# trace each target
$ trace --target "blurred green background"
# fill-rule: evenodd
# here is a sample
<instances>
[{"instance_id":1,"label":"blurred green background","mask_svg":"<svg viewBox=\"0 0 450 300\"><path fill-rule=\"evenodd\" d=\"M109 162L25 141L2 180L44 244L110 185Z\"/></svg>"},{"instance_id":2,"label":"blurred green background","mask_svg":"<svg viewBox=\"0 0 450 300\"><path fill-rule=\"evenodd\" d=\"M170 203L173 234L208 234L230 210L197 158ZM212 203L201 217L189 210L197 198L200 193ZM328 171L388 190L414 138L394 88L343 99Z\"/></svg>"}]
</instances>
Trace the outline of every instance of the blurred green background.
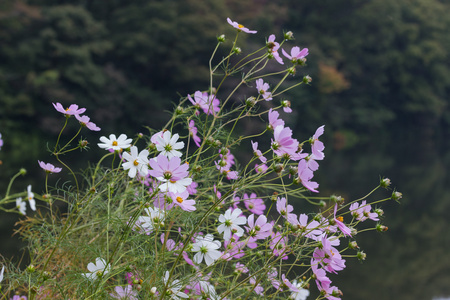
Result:
<instances>
[{"instance_id":1,"label":"blurred green background","mask_svg":"<svg viewBox=\"0 0 450 300\"><path fill-rule=\"evenodd\" d=\"M291 80L298 80L308 73L313 79L312 84L289 91L285 98L291 101L295 113L285 116L298 137L307 138L321 125L325 124L326 157L316 175L322 195L333 193L352 199L362 196L377 184L380 176L389 177L404 196L401 204L389 203L384 206L388 232L381 234L360 234L356 239L369 258L363 263L348 261L349 268L331 279L344 293L344 299L429 299L450 295L450 222L447 214L450 210L450 125L449 95L450 91L450 0L332 0L312 1L290 0L271 1L203 0L142 1L36 0L22 1L2 0L0 4L0 128L5 144L0 153L0 191L5 191L10 177L24 166L28 171L27 176L19 179L14 188L17 193L31 183L38 193L42 189L44 176L38 169L37 160L52 161L46 150L48 141L50 147L61 127L61 115L53 111L52 102L61 102L64 106L73 103L87 108L86 114L102 129L101 133L82 133L95 147L99 136L114 133L126 133L131 136L147 130L142 126L158 128L169 117L162 111L172 109L180 96L206 89L208 82L207 64L218 35L223 33L231 39L235 32L226 22L227 16L259 32L248 36L238 45L245 50L259 48L273 32L280 41L283 31L293 31L296 40L288 46L309 47L308 64ZM1 234L1 254L7 257L17 256L21 245L12 229L19 216L2 214L0 218ZM81 154L74 162L80 169L99 156L96 150ZM68 132L78 129L69 127Z\"/></svg>"}]
</instances>

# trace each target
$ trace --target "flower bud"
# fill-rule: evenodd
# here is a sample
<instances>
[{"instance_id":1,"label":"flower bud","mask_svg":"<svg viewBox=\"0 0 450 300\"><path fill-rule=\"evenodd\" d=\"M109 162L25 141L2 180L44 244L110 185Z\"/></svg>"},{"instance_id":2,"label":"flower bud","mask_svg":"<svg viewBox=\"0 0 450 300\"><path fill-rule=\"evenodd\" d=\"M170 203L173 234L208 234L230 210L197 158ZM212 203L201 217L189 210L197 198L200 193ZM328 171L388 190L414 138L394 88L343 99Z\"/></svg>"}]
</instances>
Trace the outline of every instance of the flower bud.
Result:
<instances>
[{"instance_id":1,"label":"flower bud","mask_svg":"<svg viewBox=\"0 0 450 300\"><path fill-rule=\"evenodd\" d=\"M184 113L184 108L180 106L178 106L175 110L175 114L178 115L180 115Z\"/></svg>"},{"instance_id":2,"label":"flower bud","mask_svg":"<svg viewBox=\"0 0 450 300\"><path fill-rule=\"evenodd\" d=\"M148 147L150 148L148 149L152 151L156 150L156 145L154 143L150 143Z\"/></svg>"},{"instance_id":3,"label":"flower bud","mask_svg":"<svg viewBox=\"0 0 450 300\"><path fill-rule=\"evenodd\" d=\"M388 227L381 224L377 224L376 226L376 230L380 232L384 232L388 230Z\"/></svg>"},{"instance_id":4,"label":"flower bud","mask_svg":"<svg viewBox=\"0 0 450 300\"><path fill-rule=\"evenodd\" d=\"M380 180L380 186L384 188L388 188L391 184L391 182L389 178L384 178Z\"/></svg>"},{"instance_id":5,"label":"flower bud","mask_svg":"<svg viewBox=\"0 0 450 300\"><path fill-rule=\"evenodd\" d=\"M24 176L27 172L26 169L22 168L19 170L20 175Z\"/></svg>"},{"instance_id":6,"label":"flower bud","mask_svg":"<svg viewBox=\"0 0 450 300\"><path fill-rule=\"evenodd\" d=\"M150 291L151 294L155 294L157 290L157 288L156 287L152 287Z\"/></svg>"},{"instance_id":7,"label":"flower bud","mask_svg":"<svg viewBox=\"0 0 450 300\"><path fill-rule=\"evenodd\" d=\"M289 174L294 175L296 175L298 172L298 167L294 166L291 166L289 170Z\"/></svg>"},{"instance_id":8,"label":"flower bud","mask_svg":"<svg viewBox=\"0 0 450 300\"><path fill-rule=\"evenodd\" d=\"M357 258L361 261L365 260L366 258L366 254L362 251L358 251L357 256Z\"/></svg>"},{"instance_id":9,"label":"flower bud","mask_svg":"<svg viewBox=\"0 0 450 300\"><path fill-rule=\"evenodd\" d=\"M30 264L27 268L27 270L29 273L33 273L35 270L35 266L31 264L31 266Z\"/></svg>"},{"instance_id":10,"label":"flower bud","mask_svg":"<svg viewBox=\"0 0 450 300\"><path fill-rule=\"evenodd\" d=\"M221 147L222 146L222 142L218 140L215 140L212 145L217 148L217 147Z\"/></svg>"},{"instance_id":11,"label":"flower bud","mask_svg":"<svg viewBox=\"0 0 450 300\"><path fill-rule=\"evenodd\" d=\"M222 43L225 42L226 38L224 34L223 34L218 37L217 38L218 42Z\"/></svg>"},{"instance_id":12,"label":"flower bud","mask_svg":"<svg viewBox=\"0 0 450 300\"><path fill-rule=\"evenodd\" d=\"M272 196L271 197L271 201L276 202L278 197L278 192L273 192Z\"/></svg>"},{"instance_id":13,"label":"flower bud","mask_svg":"<svg viewBox=\"0 0 450 300\"><path fill-rule=\"evenodd\" d=\"M87 147L88 143L88 141L86 140L80 140L79 143L79 147L83 149Z\"/></svg>"},{"instance_id":14,"label":"flower bud","mask_svg":"<svg viewBox=\"0 0 450 300\"><path fill-rule=\"evenodd\" d=\"M213 137L211 136L210 136L206 139L206 143L209 145L212 145L214 142L215 141Z\"/></svg>"},{"instance_id":15,"label":"flower bud","mask_svg":"<svg viewBox=\"0 0 450 300\"><path fill-rule=\"evenodd\" d=\"M281 106L284 107L291 107L291 102L288 100L282 100L281 102Z\"/></svg>"},{"instance_id":16,"label":"flower bud","mask_svg":"<svg viewBox=\"0 0 450 300\"><path fill-rule=\"evenodd\" d=\"M225 155L229 154L228 153L228 148L224 147L223 146L220 150L220 154Z\"/></svg>"},{"instance_id":17,"label":"flower bud","mask_svg":"<svg viewBox=\"0 0 450 300\"><path fill-rule=\"evenodd\" d=\"M246 101L246 106L250 108L254 106L256 104L256 100L255 97L252 96L252 97L247 98Z\"/></svg>"},{"instance_id":18,"label":"flower bud","mask_svg":"<svg viewBox=\"0 0 450 300\"><path fill-rule=\"evenodd\" d=\"M327 206L327 203L323 200L322 199L319 203L319 206L323 208Z\"/></svg>"},{"instance_id":19,"label":"flower bud","mask_svg":"<svg viewBox=\"0 0 450 300\"><path fill-rule=\"evenodd\" d=\"M350 241L349 244L349 248L352 249L358 249L359 247L356 241Z\"/></svg>"},{"instance_id":20,"label":"flower bud","mask_svg":"<svg viewBox=\"0 0 450 300\"><path fill-rule=\"evenodd\" d=\"M307 75L303 77L303 83L307 84L312 82L312 78L308 75Z\"/></svg>"},{"instance_id":21,"label":"flower bud","mask_svg":"<svg viewBox=\"0 0 450 300\"><path fill-rule=\"evenodd\" d=\"M288 74L295 75L296 73L296 68L293 66L287 69Z\"/></svg>"},{"instance_id":22,"label":"flower bud","mask_svg":"<svg viewBox=\"0 0 450 300\"><path fill-rule=\"evenodd\" d=\"M236 47L232 49L233 53L239 55L237 54L241 54L242 51L240 47Z\"/></svg>"},{"instance_id":23,"label":"flower bud","mask_svg":"<svg viewBox=\"0 0 450 300\"><path fill-rule=\"evenodd\" d=\"M273 170L277 173L281 173L282 172L284 168L283 164L277 163L279 164L275 164L273 168L275 169Z\"/></svg>"},{"instance_id":24,"label":"flower bud","mask_svg":"<svg viewBox=\"0 0 450 300\"><path fill-rule=\"evenodd\" d=\"M289 32L284 33L284 39L287 40L292 40L294 39L294 35L292 31L287 31Z\"/></svg>"},{"instance_id":25,"label":"flower bud","mask_svg":"<svg viewBox=\"0 0 450 300\"><path fill-rule=\"evenodd\" d=\"M391 199L397 201L402 198L402 193L395 191L392 193Z\"/></svg>"},{"instance_id":26,"label":"flower bud","mask_svg":"<svg viewBox=\"0 0 450 300\"><path fill-rule=\"evenodd\" d=\"M384 214L384 211L381 209L379 208L375 208L377 209L374 209L374 212L378 214L379 218L380 217Z\"/></svg>"},{"instance_id":27,"label":"flower bud","mask_svg":"<svg viewBox=\"0 0 450 300\"><path fill-rule=\"evenodd\" d=\"M343 203L345 199L340 196L332 195L331 194L330 199L331 201L338 204L342 204Z\"/></svg>"}]
</instances>

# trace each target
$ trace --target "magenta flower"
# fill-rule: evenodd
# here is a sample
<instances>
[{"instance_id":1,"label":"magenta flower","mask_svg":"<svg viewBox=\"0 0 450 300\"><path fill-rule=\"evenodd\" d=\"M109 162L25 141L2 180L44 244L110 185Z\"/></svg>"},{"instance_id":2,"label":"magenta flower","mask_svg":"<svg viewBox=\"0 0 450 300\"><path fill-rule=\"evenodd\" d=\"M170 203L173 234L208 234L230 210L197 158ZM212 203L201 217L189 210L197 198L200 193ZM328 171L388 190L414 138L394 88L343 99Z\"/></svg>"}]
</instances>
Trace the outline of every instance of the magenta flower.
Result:
<instances>
[{"instance_id":1,"label":"magenta flower","mask_svg":"<svg viewBox=\"0 0 450 300\"><path fill-rule=\"evenodd\" d=\"M0 134L0 149L1 151L1 147L3 146L3 141L1 133Z\"/></svg>"},{"instance_id":2,"label":"magenta flower","mask_svg":"<svg viewBox=\"0 0 450 300\"><path fill-rule=\"evenodd\" d=\"M71 115L78 115L83 113L87 110L84 108L78 108L78 105L74 104L71 104L68 108L64 109L64 107L60 104L62 103L55 103L57 104L52 103L54 107L58 112L63 113L63 114L68 116Z\"/></svg>"},{"instance_id":3,"label":"magenta flower","mask_svg":"<svg viewBox=\"0 0 450 300\"><path fill-rule=\"evenodd\" d=\"M291 49L291 54L289 55L283 48L282 51L283 55L294 63L294 64L297 63L309 54L308 52L308 48L305 48L301 50L300 49L300 48L296 46Z\"/></svg>"},{"instance_id":4,"label":"magenta flower","mask_svg":"<svg viewBox=\"0 0 450 300\"><path fill-rule=\"evenodd\" d=\"M62 169L63 168L58 168L53 165L49 163L47 163L47 164L43 162L38 160L40 167L48 173L59 173Z\"/></svg>"},{"instance_id":5,"label":"magenta flower","mask_svg":"<svg viewBox=\"0 0 450 300\"><path fill-rule=\"evenodd\" d=\"M229 18L227 18L227 21L228 23L239 31L244 31L242 32L253 34L257 33L257 31L250 30L242 25L234 21L233 21Z\"/></svg>"},{"instance_id":6,"label":"magenta flower","mask_svg":"<svg viewBox=\"0 0 450 300\"><path fill-rule=\"evenodd\" d=\"M298 149L299 142L295 139L292 138L292 131L289 127L277 126L274 131L274 139L272 139L272 148L275 154L279 156L283 156L285 154L291 156L295 156Z\"/></svg>"},{"instance_id":7,"label":"magenta flower","mask_svg":"<svg viewBox=\"0 0 450 300\"><path fill-rule=\"evenodd\" d=\"M101 129L95 123L91 122L90 123L90 118L87 116L81 116L76 114L75 116L78 121L79 121L81 125L88 128L89 130L94 131L100 131Z\"/></svg>"},{"instance_id":8,"label":"magenta flower","mask_svg":"<svg viewBox=\"0 0 450 300\"><path fill-rule=\"evenodd\" d=\"M266 207L263 200L261 198L257 198L257 196L255 193L251 193L250 198L246 192L243 196L242 201L243 201L246 208L251 212L257 215L260 215L264 214L264 211Z\"/></svg>"},{"instance_id":9,"label":"magenta flower","mask_svg":"<svg viewBox=\"0 0 450 300\"><path fill-rule=\"evenodd\" d=\"M279 115L280 114L276 111L272 111L272 108L271 108L268 113L269 125L269 129L273 130L277 127L279 126L283 126L284 128L284 120L280 119L278 119Z\"/></svg>"},{"instance_id":10,"label":"magenta flower","mask_svg":"<svg viewBox=\"0 0 450 300\"><path fill-rule=\"evenodd\" d=\"M256 88L258 92L263 98L264 100L268 101L272 100L272 93L268 91L270 87L268 83L264 83L263 79L258 79L254 82L256 82Z\"/></svg>"},{"instance_id":11,"label":"magenta flower","mask_svg":"<svg viewBox=\"0 0 450 300\"><path fill-rule=\"evenodd\" d=\"M189 133L191 137L192 137L194 142L197 146L198 147L200 147L200 143L201 141L200 136L199 138L197 134L198 130L196 126L195 128L195 124L194 120L190 120L189 125Z\"/></svg>"},{"instance_id":12,"label":"magenta flower","mask_svg":"<svg viewBox=\"0 0 450 300\"><path fill-rule=\"evenodd\" d=\"M186 163L181 163L181 159L175 156L169 159L161 153L158 157L150 160L149 163L152 169L153 170L149 170L149 174L154 177L161 182L159 189L163 192L169 191L175 193L181 193L185 191L187 186L188 186L192 183L192 179L188 177L189 173L188 171L189 165Z\"/></svg>"},{"instance_id":13,"label":"magenta flower","mask_svg":"<svg viewBox=\"0 0 450 300\"><path fill-rule=\"evenodd\" d=\"M320 185L316 182L310 181L313 177L313 171L310 170L307 166L306 161L303 159L299 161L298 168L298 179L302 185L310 191L318 193L318 191L316 190L319 186Z\"/></svg>"}]
</instances>

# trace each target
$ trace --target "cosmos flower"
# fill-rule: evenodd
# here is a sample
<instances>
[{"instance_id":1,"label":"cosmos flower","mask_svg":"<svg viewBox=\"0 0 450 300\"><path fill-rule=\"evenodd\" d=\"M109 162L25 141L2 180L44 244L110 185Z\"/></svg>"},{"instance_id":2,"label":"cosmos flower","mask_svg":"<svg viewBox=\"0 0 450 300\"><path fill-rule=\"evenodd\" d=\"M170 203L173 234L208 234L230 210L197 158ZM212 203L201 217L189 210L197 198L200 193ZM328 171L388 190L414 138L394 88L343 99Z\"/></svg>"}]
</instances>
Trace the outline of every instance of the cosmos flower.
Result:
<instances>
[{"instance_id":1,"label":"cosmos flower","mask_svg":"<svg viewBox=\"0 0 450 300\"><path fill-rule=\"evenodd\" d=\"M38 160L40 167L48 173L59 173L62 169L63 168L58 168L53 165L49 163L45 163L41 161Z\"/></svg>"},{"instance_id":2,"label":"cosmos flower","mask_svg":"<svg viewBox=\"0 0 450 300\"><path fill-rule=\"evenodd\" d=\"M74 104L71 104L68 108L64 109L64 107L60 104L62 103L52 103L54 107L58 112L62 113L67 116L74 115L78 115L83 113L87 110L84 108L78 108L78 105Z\"/></svg>"},{"instance_id":3,"label":"cosmos flower","mask_svg":"<svg viewBox=\"0 0 450 300\"><path fill-rule=\"evenodd\" d=\"M103 143L98 143L98 146L103 149L109 150L120 151L127 148L131 147L131 145L132 139L128 139L126 135L122 134L117 138L115 134L109 134L109 139L104 136L100 137L100 141Z\"/></svg>"},{"instance_id":4,"label":"cosmos flower","mask_svg":"<svg viewBox=\"0 0 450 300\"><path fill-rule=\"evenodd\" d=\"M228 23L239 31L244 31L242 32L253 34L257 33L257 31L251 30L250 30L244 26L234 21L233 21L229 18L227 18L227 21Z\"/></svg>"}]
</instances>

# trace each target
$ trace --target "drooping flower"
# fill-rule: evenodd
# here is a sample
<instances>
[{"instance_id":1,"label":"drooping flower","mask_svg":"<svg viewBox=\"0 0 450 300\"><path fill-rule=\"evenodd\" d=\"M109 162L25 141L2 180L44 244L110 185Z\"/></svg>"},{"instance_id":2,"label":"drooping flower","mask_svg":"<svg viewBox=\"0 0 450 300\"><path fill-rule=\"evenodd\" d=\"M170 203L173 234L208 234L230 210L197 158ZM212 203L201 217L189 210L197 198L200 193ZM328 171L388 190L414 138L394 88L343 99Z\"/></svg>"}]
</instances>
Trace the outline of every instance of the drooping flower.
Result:
<instances>
[{"instance_id":1,"label":"drooping flower","mask_svg":"<svg viewBox=\"0 0 450 300\"><path fill-rule=\"evenodd\" d=\"M343 222L343 218L342 216L336 217L337 207L338 204L336 202L334 209L334 220L336 224L341 231L344 235L345 236L352 236L351 233L351 229L346 226Z\"/></svg>"},{"instance_id":2,"label":"drooping flower","mask_svg":"<svg viewBox=\"0 0 450 300\"><path fill-rule=\"evenodd\" d=\"M179 297L184 298L189 298L189 296L183 292L180 291L182 287L182 285L180 281L176 279L177 280L173 280L170 284L168 283L169 279L169 275L170 275L168 271L166 271L164 278L164 284L168 286L168 290L169 290L171 295L170 299L179 299Z\"/></svg>"},{"instance_id":3,"label":"drooping flower","mask_svg":"<svg viewBox=\"0 0 450 300\"><path fill-rule=\"evenodd\" d=\"M224 232L224 240L229 241L233 233L234 235L241 237L245 231L238 225L244 225L247 221L245 216L241 216L242 212L239 208L234 209L230 208L224 213L219 216L219 221L221 223L216 230L220 233Z\"/></svg>"},{"instance_id":4,"label":"drooping flower","mask_svg":"<svg viewBox=\"0 0 450 300\"><path fill-rule=\"evenodd\" d=\"M189 123L189 133L197 147L200 147L201 139L198 135L197 136L198 130L196 126L195 128L195 124L194 120L190 120Z\"/></svg>"},{"instance_id":5,"label":"drooping flower","mask_svg":"<svg viewBox=\"0 0 450 300\"><path fill-rule=\"evenodd\" d=\"M244 31L242 32L253 34L257 33L257 31L251 30L250 30L244 26L234 21L233 21L229 18L227 18L227 21L228 23L239 31Z\"/></svg>"},{"instance_id":6,"label":"drooping flower","mask_svg":"<svg viewBox=\"0 0 450 300\"><path fill-rule=\"evenodd\" d=\"M221 256L221 252L216 249L219 249L221 245L220 241L214 240L213 234L208 234L204 237L198 236L196 237L192 247L192 252L197 252L193 259L195 263L200 264L204 260L208 266L212 264Z\"/></svg>"},{"instance_id":7,"label":"drooping flower","mask_svg":"<svg viewBox=\"0 0 450 300\"><path fill-rule=\"evenodd\" d=\"M267 161L267 159L263 156L261 151L258 148L258 142L255 142L251 141L253 152L255 156L259 158L261 162L266 163Z\"/></svg>"},{"instance_id":8,"label":"drooping flower","mask_svg":"<svg viewBox=\"0 0 450 300\"><path fill-rule=\"evenodd\" d=\"M316 190L319 186L320 185L316 182L310 181L313 177L313 171L310 170L307 166L306 161L303 159L299 161L298 168L298 179L302 185L310 191L318 193L318 191Z\"/></svg>"},{"instance_id":9,"label":"drooping flower","mask_svg":"<svg viewBox=\"0 0 450 300\"><path fill-rule=\"evenodd\" d=\"M324 126L326 125L323 125L318 128L313 136L310 140L312 151L316 158L316 160L321 160L324 158L324 154L323 151L325 147L323 143L323 142L320 141L319 138L324 132Z\"/></svg>"},{"instance_id":10,"label":"drooping flower","mask_svg":"<svg viewBox=\"0 0 450 300\"><path fill-rule=\"evenodd\" d=\"M269 49L269 58L275 58L275 60L279 63L283 65L284 63L278 52L278 51L280 47L279 43L274 41L276 38L274 34L273 34L269 36L268 40L267 45Z\"/></svg>"},{"instance_id":11,"label":"drooping flower","mask_svg":"<svg viewBox=\"0 0 450 300\"><path fill-rule=\"evenodd\" d=\"M269 84L268 83L264 83L263 79L260 78L255 81L256 85L256 88L258 92L263 98L264 100L268 101L272 100L272 93L268 91L270 88Z\"/></svg>"},{"instance_id":12,"label":"drooping flower","mask_svg":"<svg viewBox=\"0 0 450 300\"><path fill-rule=\"evenodd\" d=\"M280 114L276 111L273 111L271 107L268 113L269 125L268 124L269 129L274 130L276 127L280 126L284 127L284 120L280 119L278 119L279 115Z\"/></svg>"},{"instance_id":13,"label":"drooping flower","mask_svg":"<svg viewBox=\"0 0 450 300\"><path fill-rule=\"evenodd\" d=\"M132 286L130 285L125 286L127 287L117 286L114 288L115 292L109 294L112 298L125 300L126 299L135 300L139 299L137 297L137 292L132 290Z\"/></svg>"},{"instance_id":14,"label":"drooping flower","mask_svg":"<svg viewBox=\"0 0 450 300\"><path fill-rule=\"evenodd\" d=\"M261 215L264 214L264 211L266 207L263 200L262 199L257 197L256 193L251 193L249 197L247 193L244 193L242 200L243 201L246 208L251 212L257 215Z\"/></svg>"},{"instance_id":15,"label":"drooping flower","mask_svg":"<svg viewBox=\"0 0 450 300\"><path fill-rule=\"evenodd\" d=\"M274 233L272 232L269 246L273 251L274 255L277 256L283 255L282 259L284 260L288 259L288 251L286 250L286 246L288 241L286 236L284 236L279 232Z\"/></svg>"},{"instance_id":16,"label":"drooping flower","mask_svg":"<svg viewBox=\"0 0 450 300\"><path fill-rule=\"evenodd\" d=\"M321 265L324 270L328 272L335 273L342 270L346 267L345 264L345 260L341 256L338 250L332 246L327 236L323 236L321 240L321 247L316 247L313 253L313 259L311 265L316 264Z\"/></svg>"},{"instance_id":17,"label":"drooping flower","mask_svg":"<svg viewBox=\"0 0 450 300\"><path fill-rule=\"evenodd\" d=\"M16 206L21 214L24 215L26 215L26 204L23 200L22 202L22 197L18 197L17 199L16 197Z\"/></svg>"},{"instance_id":18,"label":"drooping flower","mask_svg":"<svg viewBox=\"0 0 450 300\"><path fill-rule=\"evenodd\" d=\"M186 163L181 163L181 159L178 157L173 157L169 159L161 153L158 157L150 160L149 163L152 169L153 170L149 170L149 174L154 177L161 182L162 182L159 186L160 191L165 192L167 191L175 193L181 193L185 191L187 186L188 186L192 183L192 179L188 177L189 173L188 171L189 165Z\"/></svg>"},{"instance_id":19,"label":"drooping flower","mask_svg":"<svg viewBox=\"0 0 450 300\"><path fill-rule=\"evenodd\" d=\"M184 146L184 142L177 142L179 138L179 135L177 134L172 135L170 131L165 131L162 136L157 135L155 138L156 142L156 147L159 152L163 155L170 159L170 158L175 157L181 157L182 153L178 150L182 149Z\"/></svg>"},{"instance_id":20,"label":"drooping flower","mask_svg":"<svg viewBox=\"0 0 450 300\"><path fill-rule=\"evenodd\" d=\"M68 108L64 109L64 107L60 104L62 103L52 103L54 107L58 112L63 113L63 114L68 116L71 115L78 115L83 113L87 110L84 108L78 108L78 105L74 104L71 104Z\"/></svg>"},{"instance_id":21,"label":"drooping flower","mask_svg":"<svg viewBox=\"0 0 450 300\"><path fill-rule=\"evenodd\" d=\"M40 167L48 173L59 173L62 169L63 168L58 168L53 165L49 163L45 163L41 161L38 160Z\"/></svg>"},{"instance_id":22,"label":"drooping flower","mask_svg":"<svg viewBox=\"0 0 450 300\"><path fill-rule=\"evenodd\" d=\"M103 149L109 150L120 151L127 148L131 147L131 145L132 139L128 139L126 135L122 134L117 138L115 134L109 134L109 139L104 136L100 137L100 141L103 143L98 143L98 146Z\"/></svg>"},{"instance_id":23,"label":"drooping flower","mask_svg":"<svg viewBox=\"0 0 450 300\"><path fill-rule=\"evenodd\" d=\"M111 266L110 264L106 264L106 262L103 258L97 257L99 258L96 258L95 264L91 262L87 265L87 269L91 272L89 273L83 273L82 275L91 280L95 280L96 279L101 278L105 275L110 272Z\"/></svg>"},{"instance_id":24,"label":"drooping flower","mask_svg":"<svg viewBox=\"0 0 450 300\"><path fill-rule=\"evenodd\" d=\"M128 170L128 177L134 178L138 172L142 176L146 176L148 173L148 165L149 161L148 159L149 151L145 149L138 153L138 150L136 146L132 146L130 149L130 153L126 152L123 153L123 158L127 161L123 165L124 170Z\"/></svg>"},{"instance_id":25,"label":"drooping flower","mask_svg":"<svg viewBox=\"0 0 450 300\"><path fill-rule=\"evenodd\" d=\"M34 198L34 194L31 190L32 186L30 185L28 185L27 188L27 197L30 207L33 211L36 211L36 202Z\"/></svg>"},{"instance_id":26,"label":"drooping flower","mask_svg":"<svg viewBox=\"0 0 450 300\"><path fill-rule=\"evenodd\" d=\"M79 121L81 125L87 127L89 130L94 131L100 131L101 129L95 123L91 122L90 123L90 118L87 116L85 116L75 115L76 119Z\"/></svg>"}]
</instances>

